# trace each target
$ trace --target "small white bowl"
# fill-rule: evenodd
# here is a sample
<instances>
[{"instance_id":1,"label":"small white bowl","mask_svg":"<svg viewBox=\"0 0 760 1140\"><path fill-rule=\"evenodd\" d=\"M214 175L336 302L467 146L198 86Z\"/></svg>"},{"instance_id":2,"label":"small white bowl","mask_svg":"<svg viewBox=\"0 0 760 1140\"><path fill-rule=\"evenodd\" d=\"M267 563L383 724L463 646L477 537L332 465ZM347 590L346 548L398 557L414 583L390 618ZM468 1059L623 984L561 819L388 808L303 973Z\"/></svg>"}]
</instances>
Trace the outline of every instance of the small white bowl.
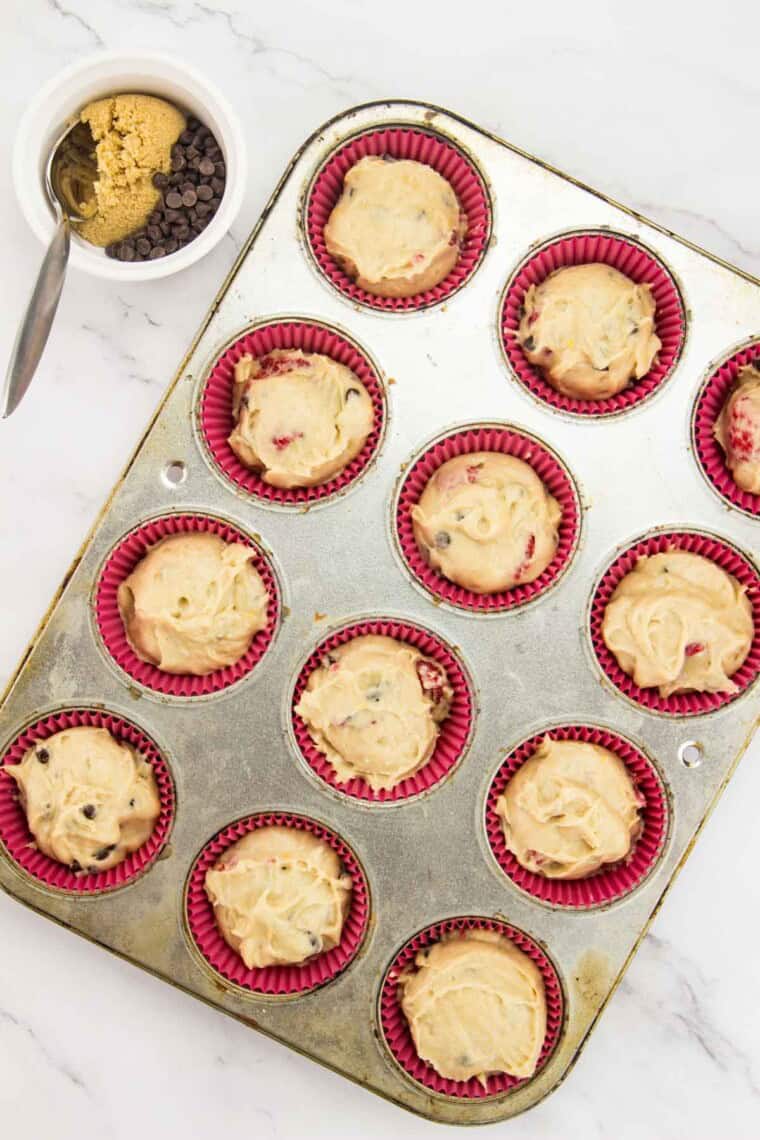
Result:
<instances>
[{"instance_id":1,"label":"small white bowl","mask_svg":"<svg viewBox=\"0 0 760 1140\"><path fill-rule=\"evenodd\" d=\"M51 145L67 121L93 99L132 91L160 96L195 116L215 134L226 164L226 184L219 208L206 229L184 248L154 261L124 263L107 257L104 251L72 235L70 264L98 277L121 281L144 281L162 278L189 267L210 251L225 234L240 210L247 176L246 148L239 120L224 96L193 68L167 54L126 54L108 51L89 56L59 73L40 90L20 119L13 150L13 181L19 204L32 230L45 245L51 240L55 219L44 188L44 172Z\"/></svg>"}]
</instances>

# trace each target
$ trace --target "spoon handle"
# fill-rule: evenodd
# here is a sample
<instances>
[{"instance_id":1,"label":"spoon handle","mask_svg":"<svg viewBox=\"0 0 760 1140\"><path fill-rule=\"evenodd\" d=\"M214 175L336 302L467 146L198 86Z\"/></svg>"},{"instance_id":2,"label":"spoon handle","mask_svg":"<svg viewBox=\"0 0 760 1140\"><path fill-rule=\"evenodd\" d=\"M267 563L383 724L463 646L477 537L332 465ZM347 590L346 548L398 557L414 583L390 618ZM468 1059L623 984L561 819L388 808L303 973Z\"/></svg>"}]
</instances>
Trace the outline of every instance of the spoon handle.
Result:
<instances>
[{"instance_id":1,"label":"spoon handle","mask_svg":"<svg viewBox=\"0 0 760 1140\"><path fill-rule=\"evenodd\" d=\"M58 225L43 261L30 300L15 341L6 375L2 404L2 418L8 418L19 405L31 382L48 339L60 297L68 262L70 243L70 228L68 218L64 217Z\"/></svg>"}]
</instances>

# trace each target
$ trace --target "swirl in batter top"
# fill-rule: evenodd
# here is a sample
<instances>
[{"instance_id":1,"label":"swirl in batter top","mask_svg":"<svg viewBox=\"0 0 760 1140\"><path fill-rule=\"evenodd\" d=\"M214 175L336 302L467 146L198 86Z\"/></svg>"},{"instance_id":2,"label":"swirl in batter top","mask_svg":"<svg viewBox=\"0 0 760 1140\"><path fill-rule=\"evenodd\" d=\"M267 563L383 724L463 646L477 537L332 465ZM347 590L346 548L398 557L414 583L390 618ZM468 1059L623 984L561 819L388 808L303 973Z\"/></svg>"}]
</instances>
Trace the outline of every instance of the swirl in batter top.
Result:
<instances>
[{"instance_id":1,"label":"swirl in batter top","mask_svg":"<svg viewBox=\"0 0 760 1140\"><path fill-rule=\"evenodd\" d=\"M532 959L505 937L495 932L474 929L463 936L452 936L418 952L415 961L416 969L404 973L399 980L401 1008L408 1022L418 1055L445 1078L463 1082L475 1076L485 1087L489 1076L503 1072L525 1079L535 1073L546 1033L546 999L542 975Z\"/></svg>"},{"instance_id":2,"label":"swirl in batter top","mask_svg":"<svg viewBox=\"0 0 760 1140\"><path fill-rule=\"evenodd\" d=\"M649 285L639 285L609 265L594 263L560 268L538 285L531 285L525 296L524 312L516 335L528 360L541 369L550 385L567 396L593 400L608 398L622 391L633 378L640 379L648 373L661 346L655 331L655 302Z\"/></svg>"},{"instance_id":3,"label":"swirl in batter top","mask_svg":"<svg viewBox=\"0 0 760 1140\"><path fill-rule=\"evenodd\" d=\"M233 409L236 425L228 440L231 448L246 467L259 473L264 482L283 489L321 485L339 474L362 449L372 429L374 414L371 397L364 385L351 369L322 354L305 353L298 349L277 350L257 359L245 354L236 364Z\"/></svg>"},{"instance_id":4,"label":"swirl in batter top","mask_svg":"<svg viewBox=\"0 0 760 1140\"><path fill-rule=\"evenodd\" d=\"M726 463L737 485L742 489L753 494L760 494L760 370L755 366L745 366L741 370L714 426L714 434L726 456Z\"/></svg>"},{"instance_id":5,"label":"swirl in batter top","mask_svg":"<svg viewBox=\"0 0 760 1140\"><path fill-rule=\"evenodd\" d=\"M520 864L528 870L552 879L580 879L592 874L605 864L614 863L627 857L641 828L640 809L643 802L623 761L608 749L584 741L558 740L546 737L510 779L496 805L497 814L501 817L506 845Z\"/></svg>"},{"instance_id":6,"label":"swirl in batter top","mask_svg":"<svg viewBox=\"0 0 760 1140\"><path fill-rule=\"evenodd\" d=\"M330 651L318 668L311 674L295 711L305 722L316 747L326 756L340 784L359 776L374 790L390 789L422 768L432 755L439 733L439 724L448 714L453 694L443 668L409 644L381 635L362 635Z\"/></svg>"},{"instance_id":7,"label":"swirl in batter top","mask_svg":"<svg viewBox=\"0 0 760 1140\"><path fill-rule=\"evenodd\" d=\"M532 468L520 459L499 453L478 452L459 456L447 461L432 475L411 514L416 542L429 564L452 582L480 594L493 593L536 580L556 554L561 509Z\"/></svg>"},{"instance_id":8,"label":"swirl in batter top","mask_svg":"<svg viewBox=\"0 0 760 1140\"><path fill-rule=\"evenodd\" d=\"M752 608L743 584L709 559L686 551L676 550L639 558L635 567L620 581L604 611L602 637L622 668L640 688L657 687L664 698L681 691L734 692L737 685L730 679L748 656L754 634Z\"/></svg>"},{"instance_id":9,"label":"swirl in batter top","mask_svg":"<svg viewBox=\"0 0 760 1140\"><path fill-rule=\"evenodd\" d=\"M255 829L226 850L205 877L205 890L213 908L218 927L225 940L241 957L248 969L301 963L338 945L351 898L352 883L337 854L326 842L309 831L274 825Z\"/></svg>"},{"instance_id":10,"label":"swirl in batter top","mask_svg":"<svg viewBox=\"0 0 760 1140\"><path fill-rule=\"evenodd\" d=\"M441 282L455 267L467 228L467 222L451 184L431 167L422 162L367 156L351 167L345 176L343 192L325 227L324 236L327 250L361 288L375 295L389 297L407 297L429 290Z\"/></svg>"},{"instance_id":11,"label":"swirl in batter top","mask_svg":"<svg viewBox=\"0 0 760 1140\"><path fill-rule=\"evenodd\" d=\"M79 726L65 729L31 746L18 765L7 765L6 770L18 786L29 826L38 848L51 858L69 866L74 871L101 872L116 866L145 843L152 833L160 812L160 803L155 776L149 763L129 746L118 741L103 727Z\"/></svg>"},{"instance_id":12,"label":"swirl in batter top","mask_svg":"<svg viewBox=\"0 0 760 1140\"><path fill-rule=\"evenodd\" d=\"M254 550L243 543L229 543L209 532L169 536L153 546L119 587L117 600L129 642L137 656L167 673L202 675L233 664L246 653L255 634L266 626L268 597L263 581L253 563Z\"/></svg>"}]
</instances>

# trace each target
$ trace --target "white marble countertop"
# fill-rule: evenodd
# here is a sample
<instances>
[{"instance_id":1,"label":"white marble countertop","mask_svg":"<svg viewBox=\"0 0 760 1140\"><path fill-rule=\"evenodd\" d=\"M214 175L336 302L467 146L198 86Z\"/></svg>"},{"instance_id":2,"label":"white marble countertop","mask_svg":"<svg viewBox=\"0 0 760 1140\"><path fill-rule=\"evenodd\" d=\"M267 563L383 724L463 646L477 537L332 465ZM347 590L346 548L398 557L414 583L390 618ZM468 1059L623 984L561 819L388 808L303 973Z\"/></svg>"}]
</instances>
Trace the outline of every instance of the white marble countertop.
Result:
<instances>
[{"instance_id":1,"label":"white marble countertop","mask_svg":"<svg viewBox=\"0 0 760 1140\"><path fill-rule=\"evenodd\" d=\"M760 276L759 177L755 140L760 82L757 54L760 13L756 5L736 0L701 11L647 0L631 7L593 0L425 5L391 0L371 10L353 0L286 0L270 5L188 0L6 0L2 6L0 214L5 288L0 324L4 360L42 252L12 197L9 162L14 125L30 95L59 67L99 47L172 50L206 71L236 104L246 130L253 163L244 208L234 229L211 256L180 277L148 286L109 285L72 272L40 374L20 411L0 428L0 582L3 592L0 685L6 680L290 154L316 125L352 103L388 96L417 97L447 105ZM0 895L0 1121L8 1140L51 1134L59 1140L240 1134L280 1138L432 1135L432 1128L76 938ZM760 1135L760 977L756 949L760 926L756 806L760 799L760 740L750 750L583 1056L562 1089L526 1116L498 1127L518 1137L656 1137L661 1140L749 1140Z\"/></svg>"}]
</instances>

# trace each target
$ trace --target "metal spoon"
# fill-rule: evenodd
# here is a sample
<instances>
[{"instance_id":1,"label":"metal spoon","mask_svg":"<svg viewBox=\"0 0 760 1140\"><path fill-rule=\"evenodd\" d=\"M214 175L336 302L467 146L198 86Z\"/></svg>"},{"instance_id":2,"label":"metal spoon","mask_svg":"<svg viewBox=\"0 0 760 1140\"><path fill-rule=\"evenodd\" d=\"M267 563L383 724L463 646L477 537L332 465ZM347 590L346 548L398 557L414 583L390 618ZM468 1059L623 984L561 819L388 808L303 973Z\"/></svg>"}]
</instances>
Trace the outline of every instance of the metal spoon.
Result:
<instances>
[{"instance_id":1,"label":"metal spoon","mask_svg":"<svg viewBox=\"0 0 760 1140\"><path fill-rule=\"evenodd\" d=\"M67 267L70 247L70 224L93 216L98 211L91 185L97 176L92 135L86 125L78 121L73 125L67 124L51 148L44 176L45 189L56 216L57 226L41 267L28 305L14 344L5 380L2 402L2 418L8 418L21 402L31 382L48 339L59 301ZM86 190L89 181L90 202L84 194L75 192Z\"/></svg>"}]
</instances>

